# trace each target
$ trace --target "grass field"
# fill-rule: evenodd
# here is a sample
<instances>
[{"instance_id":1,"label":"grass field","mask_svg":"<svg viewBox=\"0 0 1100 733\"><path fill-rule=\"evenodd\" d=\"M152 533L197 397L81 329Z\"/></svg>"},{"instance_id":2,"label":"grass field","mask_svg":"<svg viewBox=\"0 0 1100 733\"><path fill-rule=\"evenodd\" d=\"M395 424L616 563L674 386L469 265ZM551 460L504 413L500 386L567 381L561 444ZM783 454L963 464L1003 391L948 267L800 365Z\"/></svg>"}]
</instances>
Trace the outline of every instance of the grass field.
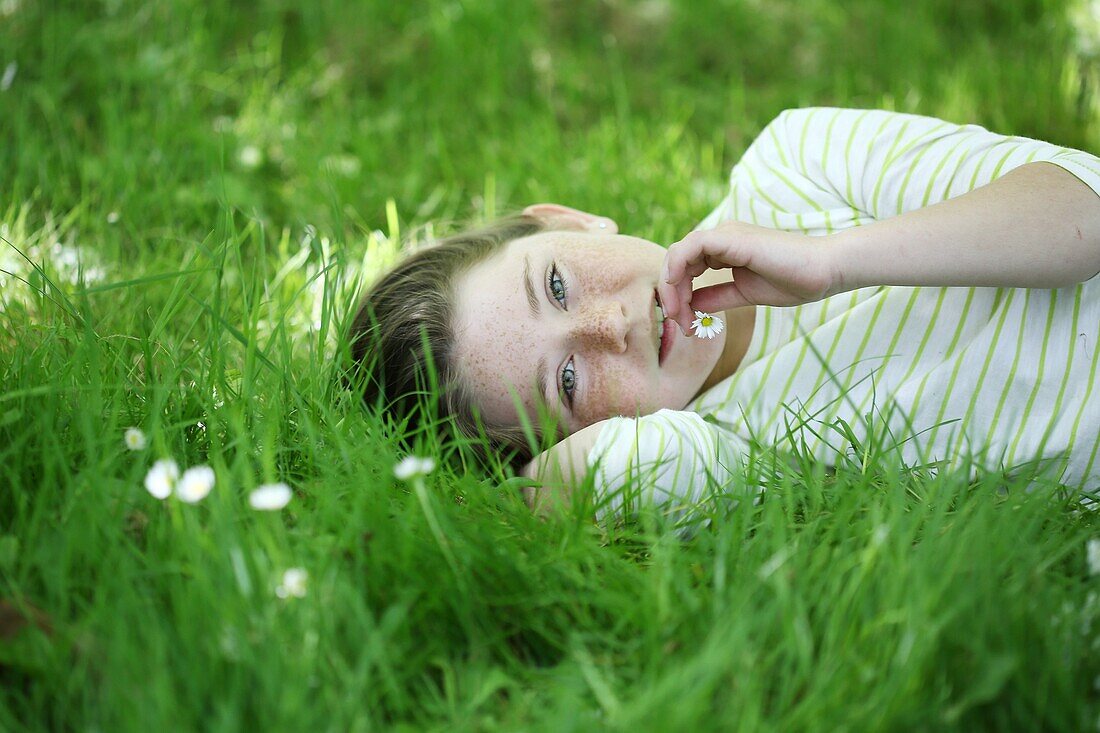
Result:
<instances>
[{"instance_id":1,"label":"grass field","mask_svg":"<svg viewBox=\"0 0 1100 733\"><path fill-rule=\"evenodd\" d=\"M726 174L755 135L784 107L820 105L879 107L926 114L1100 152L1100 19L1096 5L1058 0L458 1L0 0L0 729L97 731L644 730L1096 730L1100 713L1100 545L1100 523L1065 495L992 476L906 474L859 450L831 476L803 462L771 478L762 503L724 514L687 541L653 515L601 529L582 511L544 523L532 517L502 471L474 468L467 447L425 433L410 439L441 465L420 485L395 479L400 437L338 385L342 332L353 310L356 287L392 262L412 232L427 236L549 200L613 216L625 232L668 243L692 228L723 196ZM202 502L158 501L142 485L158 458L213 468L217 484ZM281 512L252 510L249 492L271 481L288 483L295 495ZM149 445L133 452L123 442L127 427L142 428Z\"/></svg>"}]
</instances>

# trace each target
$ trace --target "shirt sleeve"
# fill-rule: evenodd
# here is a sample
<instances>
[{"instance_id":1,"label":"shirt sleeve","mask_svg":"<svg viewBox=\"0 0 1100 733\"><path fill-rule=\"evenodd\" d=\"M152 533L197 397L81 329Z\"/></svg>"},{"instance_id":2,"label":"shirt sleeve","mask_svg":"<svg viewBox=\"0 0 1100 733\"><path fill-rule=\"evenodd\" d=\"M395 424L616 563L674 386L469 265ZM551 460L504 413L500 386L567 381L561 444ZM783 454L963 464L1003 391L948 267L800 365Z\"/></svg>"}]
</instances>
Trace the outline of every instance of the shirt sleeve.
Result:
<instances>
[{"instance_id":1,"label":"shirt sleeve","mask_svg":"<svg viewBox=\"0 0 1100 733\"><path fill-rule=\"evenodd\" d=\"M986 184L1026 163L1044 161L1063 167L1100 196L1100 159L1091 154L1024 137L999 135L973 123L962 125L924 116L878 110L811 108L785 110L766 126L731 172L731 202L734 218L775 228L821 234L897 215L958 196Z\"/></svg>"},{"instance_id":2,"label":"shirt sleeve","mask_svg":"<svg viewBox=\"0 0 1100 733\"><path fill-rule=\"evenodd\" d=\"M698 413L665 409L639 418L616 417L607 421L588 457L588 465L594 478L596 497L596 517L601 520L613 515L629 515L646 506L658 508L679 523L688 520L715 497L734 498L745 493L742 461L748 454L748 445L731 431L707 422Z\"/></svg>"}]
</instances>

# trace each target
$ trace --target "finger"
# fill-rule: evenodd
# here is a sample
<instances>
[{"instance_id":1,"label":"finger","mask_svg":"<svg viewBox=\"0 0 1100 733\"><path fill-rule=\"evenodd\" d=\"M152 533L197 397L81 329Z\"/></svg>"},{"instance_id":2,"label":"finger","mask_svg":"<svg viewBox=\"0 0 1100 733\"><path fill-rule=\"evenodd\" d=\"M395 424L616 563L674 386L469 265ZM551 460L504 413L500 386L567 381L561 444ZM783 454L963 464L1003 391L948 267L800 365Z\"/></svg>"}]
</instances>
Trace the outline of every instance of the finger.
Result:
<instances>
[{"instance_id":1,"label":"finger","mask_svg":"<svg viewBox=\"0 0 1100 733\"><path fill-rule=\"evenodd\" d=\"M737 241L728 233L724 233L713 230L693 232L679 242L669 246L666 258L668 281L674 285L694 271L697 275L706 269L726 267L739 267L748 265L748 255Z\"/></svg>"},{"instance_id":2,"label":"finger","mask_svg":"<svg viewBox=\"0 0 1100 733\"><path fill-rule=\"evenodd\" d=\"M752 304L742 295L736 283L732 282L704 287L694 291L691 302L691 309L714 313L719 313L725 310L744 306Z\"/></svg>"},{"instance_id":3,"label":"finger","mask_svg":"<svg viewBox=\"0 0 1100 733\"><path fill-rule=\"evenodd\" d=\"M707 270L705 266L691 265L685 271L686 276L675 283L671 283L667 271L668 260L667 255L662 268L662 273L657 285L659 297L666 316L674 321L684 334L688 333L692 316L690 307L692 277Z\"/></svg>"},{"instance_id":4,"label":"finger","mask_svg":"<svg viewBox=\"0 0 1100 733\"><path fill-rule=\"evenodd\" d=\"M685 334L690 332L694 311L691 283L693 278L711 269L717 270L736 266L740 263L747 262L747 255L729 233L712 230L691 232L682 240L670 246L665 258L666 280L676 290L675 314L674 319Z\"/></svg>"},{"instance_id":5,"label":"finger","mask_svg":"<svg viewBox=\"0 0 1100 733\"><path fill-rule=\"evenodd\" d=\"M669 276L667 271L669 260L667 254L662 274L664 282L658 282L658 290L667 316L673 319L684 335L690 335L691 325L694 316L691 306L693 279L712 268L706 261L705 257L694 261L683 263L678 267L678 277L674 280Z\"/></svg>"}]
</instances>

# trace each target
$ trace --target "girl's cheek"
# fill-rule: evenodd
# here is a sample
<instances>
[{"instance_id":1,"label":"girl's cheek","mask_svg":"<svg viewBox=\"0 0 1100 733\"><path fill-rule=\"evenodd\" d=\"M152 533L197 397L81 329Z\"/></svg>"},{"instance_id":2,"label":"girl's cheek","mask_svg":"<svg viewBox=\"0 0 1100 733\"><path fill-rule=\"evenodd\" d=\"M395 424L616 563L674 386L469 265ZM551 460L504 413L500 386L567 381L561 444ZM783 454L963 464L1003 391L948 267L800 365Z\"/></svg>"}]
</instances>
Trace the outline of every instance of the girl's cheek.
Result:
<instances>
[{"instance_id":1,"label":"girl's cheek","mask_svg":"<svg viewBox=\"0 0 1100 733\"><path fill-rule=\"evenodd\" d=\"M589 371L590 384L584 395L586 401L583 409L578 410L578 416L586 425L620 415L632 416L640 410L644 413L647 409L647 386L644 379L634 372L619 365L613 365L603 358L593 362Z\"/></svg>"}]
</instances>

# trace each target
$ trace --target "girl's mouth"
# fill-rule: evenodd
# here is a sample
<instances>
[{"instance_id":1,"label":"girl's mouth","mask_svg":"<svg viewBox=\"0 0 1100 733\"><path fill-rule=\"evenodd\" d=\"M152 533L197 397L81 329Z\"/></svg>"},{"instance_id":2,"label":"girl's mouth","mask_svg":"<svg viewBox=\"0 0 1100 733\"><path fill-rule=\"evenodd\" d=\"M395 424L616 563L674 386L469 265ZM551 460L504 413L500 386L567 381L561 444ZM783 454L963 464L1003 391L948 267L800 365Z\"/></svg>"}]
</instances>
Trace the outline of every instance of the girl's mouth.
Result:
<instances>
[{"instance_id":1,"label":"girl's mouth","mask_svg":"<svg viewBox=\"0 0 1100 733\"><path fill-rule=\"evenodd\" d=\"M675 328L669 319L665 318L660 302L659 296L655 290L654 297L656 320L656 347L658 358L658 366L662 365L672 346Z\"/></svg>"},{"instance_id":2,"label":"girl's mouth","mask_svg":"<svg viewBox=\"0 0 1100 733\"><path fill-rule=\"evenodd\" d=\"M674 338L674 331L676 330L673 325L671 319L664 319L662 322L662 327L660 347L658 358L658 365L662 365L672 346Z\"/></svg>"}]
</instances>

